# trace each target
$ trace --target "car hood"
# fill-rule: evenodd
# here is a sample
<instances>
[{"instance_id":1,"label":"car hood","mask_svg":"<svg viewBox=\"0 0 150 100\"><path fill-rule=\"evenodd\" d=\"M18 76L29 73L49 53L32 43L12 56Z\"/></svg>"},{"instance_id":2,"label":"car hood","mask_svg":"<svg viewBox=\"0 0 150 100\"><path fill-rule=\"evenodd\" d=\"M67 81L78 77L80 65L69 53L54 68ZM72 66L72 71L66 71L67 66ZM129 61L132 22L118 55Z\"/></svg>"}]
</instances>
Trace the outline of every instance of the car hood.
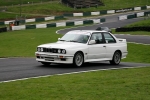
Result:
<instances>
[{"instance_id":1,"label":"car hood","mask_svg":"<svg viewBox=\"0 0 150 100\"><path fill-rule=\"evenodd\" d=\"M49 48L58 48L63 49L72 48L85 46L86 45L82 43L70 42L66 42L58 41L60 42L51 43L39 45L38 47Z\"/></svg>"}]
</instances>

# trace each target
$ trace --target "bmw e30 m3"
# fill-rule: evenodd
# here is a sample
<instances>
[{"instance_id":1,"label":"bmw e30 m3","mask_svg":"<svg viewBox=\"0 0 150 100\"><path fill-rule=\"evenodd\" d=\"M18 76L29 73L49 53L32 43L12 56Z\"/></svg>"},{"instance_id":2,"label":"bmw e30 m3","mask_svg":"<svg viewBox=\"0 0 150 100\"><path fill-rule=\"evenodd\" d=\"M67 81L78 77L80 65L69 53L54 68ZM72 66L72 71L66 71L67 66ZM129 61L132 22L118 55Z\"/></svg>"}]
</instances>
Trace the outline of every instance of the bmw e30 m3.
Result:
<instances>
[{"instance_id":1,"label":"bmw e30 m3","mask_svg":"<svg viewBox=\"0 0 150 100\"><path fill-rule=\"evenodd\" d=\"M90 30L73 30L68 32L60 38L59 38L57 42L53 43L44 44L37 46L37 50L35 53L36 57L36 61L40 62L45 65L49 65L52 63L68 64L72 64L78 67L82 66L83 64L87 62L104 61L109 61L111 65L112 64L117 65L120 63L121 59L126 58L126 57L128 53L127 48L127 44L126 39L121 39L117 38L111 33L106 31Z\"/></svg>"}]
</instances>

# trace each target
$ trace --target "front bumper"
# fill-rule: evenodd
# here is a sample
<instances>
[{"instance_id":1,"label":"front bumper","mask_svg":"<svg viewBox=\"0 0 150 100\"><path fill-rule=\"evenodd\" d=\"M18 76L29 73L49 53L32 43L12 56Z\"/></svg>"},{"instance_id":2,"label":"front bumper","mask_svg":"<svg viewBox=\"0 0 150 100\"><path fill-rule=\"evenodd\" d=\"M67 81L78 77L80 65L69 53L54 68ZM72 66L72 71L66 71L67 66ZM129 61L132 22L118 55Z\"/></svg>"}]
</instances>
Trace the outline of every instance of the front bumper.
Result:
<instances>
[{"instance_id":1,"label":"front bumper","mask_svg":"<svg viewBox=\"0 0 150 100\"><path fill-rule=\"evenodd\" d=\"M35 51L36 61L41 62L45 62L58 63L63 63L66 64L64 63L69 64L73 63L73 55L62 54L50 53L36 52Z\"/></svg>"}]
</instances>

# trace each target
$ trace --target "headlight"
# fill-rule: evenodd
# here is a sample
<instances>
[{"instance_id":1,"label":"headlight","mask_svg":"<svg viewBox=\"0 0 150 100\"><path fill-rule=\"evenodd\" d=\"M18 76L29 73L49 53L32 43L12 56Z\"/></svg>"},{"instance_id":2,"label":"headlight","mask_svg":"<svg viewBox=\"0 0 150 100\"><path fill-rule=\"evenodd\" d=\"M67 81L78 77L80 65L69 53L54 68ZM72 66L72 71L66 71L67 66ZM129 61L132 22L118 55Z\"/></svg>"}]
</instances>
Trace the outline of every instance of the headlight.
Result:
<instances>
[{"instance_id":1,"label":"headlight","mask_svg":"<svg viewBox=\"0 0 150 100\"><path fill-rule=\"evenodd\" d=\"M43 52L43 48L41 48L41 52Z\"/></svg>"},{"instance_id":2,"label":"headlight","mask_svg":"<svg viewBox=\"0 0 150 100\"><path fill-rule=\"evenodd\" d=\"M64 49L63 48L61 53L63 54L66 54L66 50Z\"/></svg>"},{"instance_id":3,"label":"headlight","mask_svg":"<svg viewBox=\"0 0 150 100\"><path fill-rule=\"evenodd\" d=\"M39 52L43 52L45 50L42 48L38 47L37 50Z\"/></svg>"},{"instance_id":4,"label":"headlight","mask_svg":"<svg viewBox=\"0 0 150 100\"><path fill-rule=\"evenodd\" d=\"M58 53L61 53L61 51L62 50L58 49Z\"/></svg>"},{"instance_id":5,"label":"headlight","mask_svg":"<svg viewBox=\"0 0 150 100\"><path fill-rule=\"evenodd\" d=\"M41 49L38 47L37 50L39 53Z\"/></svg>"}]
</instances>

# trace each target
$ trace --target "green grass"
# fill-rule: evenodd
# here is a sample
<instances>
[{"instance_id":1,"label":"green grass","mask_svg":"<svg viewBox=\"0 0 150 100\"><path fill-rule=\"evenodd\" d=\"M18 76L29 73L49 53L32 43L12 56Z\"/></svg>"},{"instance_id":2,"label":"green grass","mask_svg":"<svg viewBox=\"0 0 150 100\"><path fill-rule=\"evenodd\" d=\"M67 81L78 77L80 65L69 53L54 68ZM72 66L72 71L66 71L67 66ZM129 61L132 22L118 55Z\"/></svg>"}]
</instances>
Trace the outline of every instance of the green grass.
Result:
<instances>
[{"instance_id":1,"label":"green grass","mask_svg":"<svg viewBox=\"0 0 150 100\"><path fill-rule=\"evenodd\" d=\"M0 16L1 14L0 18L0 22L2 22L8 20L16 20L14 19L19 18L20 14L18 13L12 13L0 12ZM25 18L29 18L37 16L38 15L26 14L22 14L22 17Z\"/></svg>"},{"instance_id":2,"label":"green grass","mask_svg":"<svg viewBox=\"0 0 150 100\"><path fill-rule=\"evenodd\" d=\"M14 19L16 18L16 14L10 13L8 13L0 12L0 15L3 15L1 16L0 17L0 20L4 19L3 20L15 18Z\"/></svg>"},{"instance_id":3,"label":"green grass","mask_svg":"<svg viewBox=\"0 0 150 100\"><path fill-rule=\"evenodd\" d=\"M9 6L16 5L20 4L21 1L21 4L28 4L29 1L29 4L33 2L34 3L41 3L41 1L44 2L49 2L51 0L31 0L33 1L27 0L0 0L1 4L0 2L0 6ZM59 1L57 0L52 0L55 1Z\"/></svg>"},{"instance_id":4,"label":"green grass","mask_svg":"<svg viewBox=\"0 0 150 100\"><path fill-rule=\"evenodd\" d=\"M59 76L57 75L45 78L33 79L26 80L7 83L1 83L0 86L0 96L1 100L61 100L112 100L149 100L150 96L150 79L149 81L150 73L150 67L147 67L143 68L127 69L115 70L101 71L84 73L68 75Z\"/></svg>"},{"instance_id":5,"label":"green grass","mask_svg":"<svg viewBox=\"0 0 150 100\"><path fill-rule=\"evenodd\" d=\"M58 37L61 37L61 35L55 33L56 31L57 30L61 28L47 28L45 29L36 29L20 31L15 31L3 33L0 34L0 56L3 57L23 56L23 57L27 56L31 57L29 56L34 56L34 53L36 49L36 46L40 44L45 43L57 41Z\"/></svg>"},{"instance_id":6,"label":"green grass","mask_svg":"<svg viewBox=\"0 0 150 100\"><path fill-rule=\"evenodd\" d=\"M122 60L122 61L131 62L138 62L143 63L141 62L146 63L150 63L150 55L149 57L150 53L150 45L146 46L148 45L136 44L128 43L128 53L127 58Z\"/></svg>"}]
</instances>

